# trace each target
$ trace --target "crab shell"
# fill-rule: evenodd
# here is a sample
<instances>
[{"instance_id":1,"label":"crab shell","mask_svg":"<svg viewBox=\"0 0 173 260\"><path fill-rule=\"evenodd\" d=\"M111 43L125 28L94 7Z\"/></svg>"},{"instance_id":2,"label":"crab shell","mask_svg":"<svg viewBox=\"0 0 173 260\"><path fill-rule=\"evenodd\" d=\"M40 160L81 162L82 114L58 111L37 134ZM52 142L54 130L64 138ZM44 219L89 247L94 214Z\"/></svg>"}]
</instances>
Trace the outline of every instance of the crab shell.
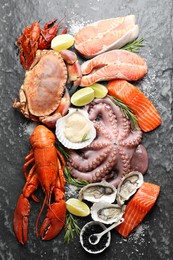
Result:
<instances>
[{"instance_id":1,"label":"crab shell","mask_svg":"<svg viewBox=\"0 0 173 260\"><path fill-rule=\"evenodd\" d=\"M25 93L28 105L29 112L33 115L38 117L45 116L49 115L55 111L59 105L64 91L67 79L67 69L65 64L61 56L58 52L51 51L42 57L38 63L33 67L34 68L27 73L24 82L23 89Z\"/></svg>"},{"instance_id":2,"label":"crab shell","mask_svg":"<svg viewBox=\"0 0 173 260\"><path fill-rule=\"evenodd\" d=\"M19 108L25 117L32 119L34 121L40 121L45 124L49 127L55 127L56 120L67 113L70 103L70 97L67 92L64 94L66 87L67 78L70 71L76 71L76 78L73 77L74 83L79 84L80 80L80 67L77 58L76 54L72 51L66 50L59 52L52 50L37 50L36 57L29 71L26 72L24 82L20 90L20 102L14 101L13 108ZM71 78L71 76L69 80L70 82Z\"/></svg>"}]
</instances>

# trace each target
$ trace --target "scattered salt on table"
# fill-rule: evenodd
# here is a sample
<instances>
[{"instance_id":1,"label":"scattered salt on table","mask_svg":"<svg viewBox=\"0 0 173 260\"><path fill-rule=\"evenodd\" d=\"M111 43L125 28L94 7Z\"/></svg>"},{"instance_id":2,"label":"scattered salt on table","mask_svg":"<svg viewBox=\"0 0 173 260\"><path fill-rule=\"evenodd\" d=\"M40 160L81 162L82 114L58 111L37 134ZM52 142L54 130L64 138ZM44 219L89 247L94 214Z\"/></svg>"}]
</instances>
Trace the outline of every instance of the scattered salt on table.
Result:
<instances>
[{"instance_id":1,"label":"scattered salt on table","mask_svg":"<svg viewBox=\"0 0 173 260\"><path fill-rule=\"evenodd\" d=\"M78 32L78 31L84 27L88 24L92 23L92 21L90 20L85 20L82 18L76 16L78 15L75 15L75 16L71 18L71 19L68 23L68 31L69 29L68 33L72 34L74 37Z\"/></svg>"},{"instance_id":2,"label":"scattered salt on table","mask_svg":"<svg viewBox=\"0 0 173 260\"><path fill-rule=\"evenodd\" d=\"M145 241L144 236L145 238L145 230L146 230L150 227L146 224L142 224L140 225L136 228L135 232L130 235L128 239L128 241L134 241L134 243L143 244Z\"/></svg>"},{"instance_id":3,"label":"scattered salt on table","mask_svg":"<svg viewBox=\"0 0 173 260\"><path fill-rule=\"evenodd\" d=\"M68 198L73 197L74 198L78 197L78 191L77 187L73 185L67 184L65 187L66 197Z\"/></svg>"},{"instance_id":4,"label":"scattered salt on table","mask_svg":"<svg viewBox=\"0 0 173 260\"><path fill-rule=\"evenodd\" d=\"M37 125L38 124L34 122L30 122L28 123L20 124L19 131L19 135L21 136L26 135L30 136ZM22 130L22 134L20 133Z\"/></svg>"}]
</instances>

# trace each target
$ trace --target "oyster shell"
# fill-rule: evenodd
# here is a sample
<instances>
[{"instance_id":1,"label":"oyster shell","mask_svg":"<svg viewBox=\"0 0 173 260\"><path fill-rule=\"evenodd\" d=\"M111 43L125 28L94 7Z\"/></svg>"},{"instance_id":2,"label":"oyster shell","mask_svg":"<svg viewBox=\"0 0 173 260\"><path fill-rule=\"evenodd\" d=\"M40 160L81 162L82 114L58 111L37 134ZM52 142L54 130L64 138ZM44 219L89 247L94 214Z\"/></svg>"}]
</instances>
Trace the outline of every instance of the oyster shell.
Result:
<instances>
[{"instance_id":1,"label":"oyster shell","mask_svg":"<svg viewBox=\"0 0 173 260\"><path fill-rule=\"evenodd\" d=\"M95 203L93 202L98 202L102 200L106 201L111 203L115 201L116 197L117 191L115 187L109 183L103 180L103 181L95 183L92 183L87 185L81 189L79 193L79 197L77 197L81 200L84 200L82 199Z\"/></svg>"},{"instance_id":2,"label":"oyster shell","mask_svg":"<svg viewBox=\"0 0 173 260\"><path fill-rule=\"evenodd\" d=\"M94 221L98 221L101 222L105 224L111 224L119 221L122 217L124 213L126 207L125 205L121 206L117 204L112 204L108 202L104 201L102 201L94 203L92 207L91 208L91 216Z\"/></svg>"},{"instance_id":3,"label":"oyster shell","mask_svg":"<svg viewBox=\"0 0 173 260\"><path fill-rule=\"evenodd\" d=\"M87 146L93 141L96 136L96 131L92 121L89 120L87 111L85 111L81 109L75 109L71 108L70 110L69 108L69 113L65 116L57 120L55 132L56 136L61 143L66 147L70 149L81 149ZM74 116L78 116L78 118L82 118L82 123L78 120L79 119L75 120ZM72 119L72 122L70 122L70 127L68 126L67 128L68 120ZM68 127L68 132L67 130Z\"/></svg>"},{"instance_id":4,"label":"oyster shell","mask_svg":"<svg viewBox=\"0 0 173 260\"><path fill-rule=\"evenodd\" d=\"M117 202L119 205L123 205L125 201L129 199L137 190L143 183L144 182L142 173L141 173L137 171L133 171L123 177L118 186L117 191L117 199L116 197Z\"/></svg>"}]
</instances>

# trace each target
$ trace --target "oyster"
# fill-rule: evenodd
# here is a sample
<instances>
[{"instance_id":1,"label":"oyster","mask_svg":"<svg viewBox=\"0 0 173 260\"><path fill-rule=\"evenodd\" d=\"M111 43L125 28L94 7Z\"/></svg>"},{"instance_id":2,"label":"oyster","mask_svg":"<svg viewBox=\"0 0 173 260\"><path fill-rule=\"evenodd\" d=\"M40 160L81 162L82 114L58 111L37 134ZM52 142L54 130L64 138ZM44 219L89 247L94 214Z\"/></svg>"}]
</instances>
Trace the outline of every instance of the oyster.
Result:
<instances>
[{"instance_id":1,"label":"oyster","mask_svg":"<svg viewBox=\"0 0 173 260\"><path fill-rule=\"evenodd\" d=\"M81 149L85 147L91 143L94 139L96 136L96 131L92 121L89 120L87 111L85 111L81 109L75 109L71 108L70 110L69 108L69 113L65 116L57 120L56 124L56 128L55 132L56 136L61 143L66 147L70 149Z\"/></svg>"},{"instance_id":2,"label":"oyster","mask_svg":"<svg viewBox=\"0 0 173 260\"><path fill-rule=\"evenodd\" d=\"M82 200L84 200L82 199L95 203L93 202L97 202L103 200L111 203L115 201L116 197L117 191L115 187L109 183L103 180L103 181L95 183L92 183L87 185L80 190L79 195L79 199Z\"/></svg>"},{"instance_id":3,"label":"oyster","mask_svg":"<svg viewBox=\"0 0 173 260\"><path fill-rule=\"evenodd\" d=\"M117 204L112 204L108 202L104 201L102 201L94 203L92 207L91 208L91 216L94 221L98 221L101 222L105 224L111 224L117 222L119 222L123 215L126 207L125 205L121 206Z\"/></svg>"},{"instance_id":4,"label":"oyster","mask_svg":"<svg viewBox=\"0 0 173 260\"><path fill-rule=\"evenodd\" d=\"M142 173L141 173L137 171L133 171L123 177L118 186L117 191L117 199L116 197L117 202L119 205L123 205L125 201L129 199L137 190L143 183L144 182Z\"/></svg>"}]
</instances>

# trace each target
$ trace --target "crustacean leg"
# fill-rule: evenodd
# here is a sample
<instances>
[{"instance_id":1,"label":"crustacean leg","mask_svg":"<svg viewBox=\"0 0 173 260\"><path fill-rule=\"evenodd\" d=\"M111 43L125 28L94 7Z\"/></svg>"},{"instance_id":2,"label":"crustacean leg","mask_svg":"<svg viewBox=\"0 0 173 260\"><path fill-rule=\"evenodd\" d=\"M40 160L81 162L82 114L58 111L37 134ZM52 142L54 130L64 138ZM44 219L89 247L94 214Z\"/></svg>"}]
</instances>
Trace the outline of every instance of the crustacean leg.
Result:
<instances>
[{"instance_id":1,"label":"crustacean leg","mask_svg":"<svg viewBox=\"0 0 173 260\"><path fill-rule=\"evenodd\" d=\"M34 173L36 172L30 172L27 177L27 180L25 185L23 189L23 193L20 195L14 212L13 225L15 234L18 240L21 244L23 244L27 241L28 231L28 220L30 212L30 204L28 200L28 199L33 192L37 189L39 181L38 180L37 174Z\"/></svg>"},{"instance_id":2,"label":"crustacean leg","mask_svg":"<svg viewBox=\"0 0 173 260\"><path fill-rule=\"evenodd\" d=\"M35 162L33 150L31 150L29 154L29 155L26 156L25 159L26 162L23 167L23 171L26 181L28 177L28 175L29 175L35 174L34 173L36 169L35 163L34 165L33 163ZM31 194L32 199L36 202L39 202L39 199L33 194ZM30 169L29 174L27 173L27 167L31 164L33 164L32 168Z\"/></svg>"},{"instance_id":3,"label":"crustacean leg","mask_svg":"<svg viewBox=\"0 0 173 260\"><path fill-rule=\"evenodd\" d=\"M61 165L62 163L61 157L59 161L59 158L58 161L59 171L57 177L56 184L53 191L55 198L55 202L51 204L49 204L49 208L47 212L46 217L44 220L40 229L40 237L44 240L49 240L54 238L61 230L64 226L65 225L66 211L66 204L64 200L65 195L64 190L65 180L63 172L64 165ZM58 154L59 156L59 151Z\"/></svg>"},{"instance_id":4,"label":"crustacean leg","mask_svg":"<svg viewBox=\"0 0 173 260\"><path fill-rule=\"evenodd\" d=\"M70 96L67 90L66 88L65 93L62 99L61 100L59 105L57 109L52 115L45 117L39 117L39 120L44 124L50 128L54 128L55 126L56 121L67 113L70 105Z\"/></svg>"},{"instance_id":5,"label":"crustacean leg","mask_svg":"<svg viewBox=\"0 0 173 260\"><path fill-rule=\"evenodd\" d=\"M43 49L47 49L49 48L51 44L51 40L55 37L59 29L61 22L61 20L59 23L55 24L55 23L57 20L58 19L53 19L51 20L44 25L44 30L41 30L41 33L38 44L38 49L43 50Z\"/></svg>"},{"instance_id":6,"label":"crustacean leg","mask_svg":"<svg viewBox=\"0 0 173 260\"><path fill-rule=\"evenodd\" d=\"M80 66L79 62L75 53L69 50L64 50L60 52L61 55L65 61L67 66L68 74L68 83L73 83L71 88L69 92L70 92L70 95L72 95L80 84L82 76L81 66Z\"/></svg>"},{"instance_id":7,"label":"crustacean leg","mask_svg":"<svg viewBox=\"0 0 173 260\"><path fill-rule=\"evenodd\" d=\"M19 108L21 111L25 116L25 117L30 118L28 109L27 104L26 96L24 90L24 85L22 85L19 93L20 99L19 103L15 98L13 105L13 108Z\"/></svg>"}]
</instances>

